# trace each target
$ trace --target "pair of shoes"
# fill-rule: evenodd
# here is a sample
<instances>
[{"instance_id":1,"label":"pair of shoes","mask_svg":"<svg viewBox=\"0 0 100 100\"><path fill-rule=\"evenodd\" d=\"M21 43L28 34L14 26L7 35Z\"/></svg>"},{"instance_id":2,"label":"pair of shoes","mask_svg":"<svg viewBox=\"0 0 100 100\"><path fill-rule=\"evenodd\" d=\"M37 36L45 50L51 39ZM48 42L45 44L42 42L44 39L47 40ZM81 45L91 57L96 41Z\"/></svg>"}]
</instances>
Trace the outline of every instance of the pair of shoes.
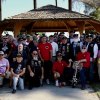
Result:
<instances>
[{"instance_id":1,"label":"pair of shoes","mask_svg":"<svg viewBox=\"0 0 100 100\"><path fill-rule=\"evenodd\" d=\"M46 80L47 85L51 84L50 83L49 79Z\"/></svg>"},{"instance_id":2,"label":"pair of shoes","mask_svg":"<svg viewBox=\"0 0 100 100\"><path fill-rule=\"evenodd\" d=\"M32 90L33 87L30 87L27 89Z\"/></svg>"},{"instance_id":3,"label":"pair of shoes","mask_svg":"<svg viewBox=\"0 0 100 100\"><path fill-rule=\"evenodd\" d=\"M55 82L55 86L57 86L58 88L59 84L58 80L57 79Z\"/></svg>"},{"instance_id":4,"label":"pair of shoes","mask_svg":"<svg viewBox=\"0 0 100 100\"><path fill-rule=\"evenodd\" d=\"M2 86L4 85L0 85L0 88L4 87Z\"/></svg>"},{"instance_id":5,"label":"pair of shoes","mask_svg":"<svg viewBox=\"0 0 100 100\"><path fill-rule=\"evenodd\" d=\"M64 82L61 83L62 86L66 86L66 83Z\"/></svg>"},{"instance_id":6,"label":"pair of shoes","mask_svg":"<svg viewBox=\"0 0 100 100\"><path fill-rule=\"evenodd\" d=\"M83 85L81 88L81 90L85 90L86 89Z\"/></svg>"},{"instance_id":7,"label":"pair of shoes","mask_svg":"<svg viewBox=\"0 0 100 100\"><path fill-rule=\"evenodd\" d=\"M59 82L59 86L60 88L63 87L61 82L60 84Z\"/></svg>"},{"instance_id":8,"label":"pair of shoes","mask_svg":"<svg viewBox=\"0 0 100 100\"><path fill-rule=\"evenodd\" d=\"M16 92L16 90L14 88L12 92L14 95Z\"/></svg>"}]
</instances>

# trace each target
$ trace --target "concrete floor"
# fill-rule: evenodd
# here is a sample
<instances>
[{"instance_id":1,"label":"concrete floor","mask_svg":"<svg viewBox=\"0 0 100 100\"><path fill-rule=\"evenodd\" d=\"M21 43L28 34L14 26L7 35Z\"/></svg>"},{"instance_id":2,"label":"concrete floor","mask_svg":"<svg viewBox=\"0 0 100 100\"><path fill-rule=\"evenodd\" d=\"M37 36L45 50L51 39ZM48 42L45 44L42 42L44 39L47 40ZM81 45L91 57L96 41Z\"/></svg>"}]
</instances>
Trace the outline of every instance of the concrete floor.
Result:
<instances>
[{"instance_id":1,"label":"concrete floor","mask_svg":"<svg viewBox=\"0 0 100 100\"><path fill-rule=\"evenodd\" d=\"M87 88L86 90L82 90L78 88L74 88L74 89L70 87L63 87L61 88L53 86L52 85L48 86L47 85L42 87L36 88L35 88L32 90L24 89L26 90L22 91L18 90L16 94L12 94L11 92L12 90L8 88L1 88L0 91L0 100L99 100L99 99L95 93L91 88Z\"/></svg>"}]
</instances>

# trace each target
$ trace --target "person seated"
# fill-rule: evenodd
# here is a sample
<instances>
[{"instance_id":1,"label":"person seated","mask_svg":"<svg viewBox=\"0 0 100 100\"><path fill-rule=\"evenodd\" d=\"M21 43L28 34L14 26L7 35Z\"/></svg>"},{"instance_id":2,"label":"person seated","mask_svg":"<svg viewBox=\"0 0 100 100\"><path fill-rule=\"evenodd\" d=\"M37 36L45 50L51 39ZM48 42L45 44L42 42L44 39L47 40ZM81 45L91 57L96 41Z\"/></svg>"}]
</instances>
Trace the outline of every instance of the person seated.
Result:
<instances>
[{"instance_id":1,"label":"person seated","mask_svg":"<svg viewBox=\"0 0 100 100\"><path fill-rule=\"evenodd\" d=\"M64 73L65 75L64 71L66 67L70 67L71 65L71 60L69 60L69 65L64 61L62 59L62 54L59 52L57 52L57 62L56 60L53 64L53 71L55 82L56 87L57 86L61 86L67 84L65 82L66 78L65 80L65 76Z\"/></svg>"},{"instance_id":2,"label":"person seated","mask_svg":"<svg viewBox=\"0 0 100 100\"><path fill-rule=\"evenodd\" d=\"M35 50L33 50L31 54L32 56L31 60L28 62L29 78L29 87L30 91L33 87L40 87L38 86L42 85L42 81L44 77L44 73L43 66L40 60L39 61L38 52Z\"/></svg>"},{"instance_id":3,"label":"person seated","mask_svg":"<svg viewBox=\"0 0 100 100\"><path fill-rule=\"evenodd\" d=\"M9 61L5 58L4 57L4 52L2 51L0 51L0 85L2 88L3 84L3 79L7 76L8 79L10 74L9 73L10 64L9 66ZM8 74L9 74L9 75L8 76Z\"/></svg>"},{"instance_id":4,"label":"person seated","mask_svg":"<svg viewBox=\"0 0 100 100\"><path fill-rule=\"evenodd\" d=\"M81 51L82 52L79 52L77 56L77 60L78 62L81 66L80 65L81 68L79 72L80 80L81 84L81 88L83 91L86 87L86 79L89 77L88 72L89 74L90 60L90 53L88 52L87 51L86 45L83 45Z\"/></svg>"},{"instance_id":5,"label":"person seated","mask_svg":"<svg viewBox=\"0 0 100 100\"><path fill-rule=\"evenodd\" d=\"M17 85L18 82L19 84L19 85L22 91L24 88L24 79L25 69L26 69L23 62L23 58L21 54L17 54L16 60L17 61L13 62L11 69L11 71L13 78L13 89L12 93L16 93Z\"/></svg>"}]
</instances>

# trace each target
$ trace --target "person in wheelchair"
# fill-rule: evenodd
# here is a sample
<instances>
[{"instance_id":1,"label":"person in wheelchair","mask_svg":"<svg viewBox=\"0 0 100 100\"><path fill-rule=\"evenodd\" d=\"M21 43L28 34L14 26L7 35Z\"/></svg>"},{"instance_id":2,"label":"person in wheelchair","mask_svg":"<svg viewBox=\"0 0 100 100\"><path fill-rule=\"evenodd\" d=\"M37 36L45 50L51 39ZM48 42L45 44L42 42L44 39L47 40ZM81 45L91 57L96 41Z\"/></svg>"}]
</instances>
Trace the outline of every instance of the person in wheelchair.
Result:
<instances>
[{"instance_id":1,"label":"person in wheelchair","mask_svg":"<svg viewBox=\"0 0 100 100\"><path fill-rule=\"evenodd\" d=\"M79 65L80 63L80 69L79 74L80 78L81 88L83 91L86 87L86 81L88 77L88 72L89 74L88 70L89 72L90 62L90 54L91 53L87 52L86 45L83 45L81 50L82 51L77 54L77 58L76 58Z\"/></svg>"}]
</instances>

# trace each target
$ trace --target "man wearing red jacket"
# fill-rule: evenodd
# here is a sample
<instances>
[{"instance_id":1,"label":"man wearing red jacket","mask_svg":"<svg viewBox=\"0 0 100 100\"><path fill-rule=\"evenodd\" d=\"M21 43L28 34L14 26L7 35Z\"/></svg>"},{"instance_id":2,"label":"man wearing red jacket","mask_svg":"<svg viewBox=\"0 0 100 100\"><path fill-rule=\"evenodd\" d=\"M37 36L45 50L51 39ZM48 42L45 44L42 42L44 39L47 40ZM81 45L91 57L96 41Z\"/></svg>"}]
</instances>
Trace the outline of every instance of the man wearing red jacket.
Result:
<instances>
[{"instance_id":1,"label":"man wearing red jacket","mask_svg":"<svg viewBox=\"0 0 100 100\"><path fill-rule=\"evenodd\" d=\"M86 87L86 83L87 73L89 69L90 65L90 54L91 53L87 52L86 47L87 46L83 45L81 50L82 51L78 53L77 58L79 64L81 65L82 69L80 71L80 76L81 84L81 88L83 91Z\"/></svg>"},{"instance_id":2,"label":"man wearing red jacket","mask_svg":"<svg viewBox=\"0 0 100 100\"><path fill-rule=\"evenodd\" d=\"M53 72L55 81L55 85L58 86L65 85L65 75L64 71L66 67L70 67L71 65L71 60L69 61L70 63L68 64L64 61L62 59L62 55L59 51L57 54L57 61L54 62L53 67Z\"/></svg>"}]
</instances>

